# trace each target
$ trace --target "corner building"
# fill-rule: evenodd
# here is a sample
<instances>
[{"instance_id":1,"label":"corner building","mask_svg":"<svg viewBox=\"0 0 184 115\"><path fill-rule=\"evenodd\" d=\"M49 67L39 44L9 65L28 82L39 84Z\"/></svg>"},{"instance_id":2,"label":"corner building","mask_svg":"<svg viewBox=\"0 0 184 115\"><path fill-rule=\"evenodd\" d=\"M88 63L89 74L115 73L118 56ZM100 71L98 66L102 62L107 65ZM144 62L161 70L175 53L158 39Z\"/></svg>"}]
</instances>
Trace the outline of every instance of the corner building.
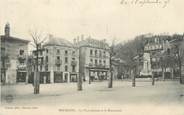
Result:
<instances>
[{"instance_id":1,"label":"corner building","mask_svg":"<svg viewBox=\"0 0 184 115\"><path fill-rule=\"evenodd\" d=\"M10 25L11 24L7 23L4 30L5 34L0 36L0 55L1 61L0 59L1 79L1 83L4 84L14 84L20 82L27 82L28 78L27 69L27 64L26 66L27 61L28 51L28 45L29 41L24 39L19 38L11 36L10 33Z\"/></svg>"},{"instance_id":2,"label":"corner building","mask_svg":"<svg viewBox=\"0 0 184 115\"><path fill-rule=\"evenodd\" d=\"M109 75L110 60L109 47L105 40L98 40L88 37L90 38L83 39L82 38L80 42L78 38L77 41L75 38L74 43L76 45L77 45L80 51L79 52L79 56L80 56L79 60L81 72L84 81L89 81L89 78L91 81L98 80L106 80Z\"/></svg>"},{"instance_id":3,"label":"corner building","mask_svg":"<svg viewBox=\"0 0 184 115\"><path fill-rule=\"evenodd\" d=\"M43 49L45 49L41 52L39 52L40 63L42 64L39 65L40 77L40 82L43 83L51 83L76 82L77 80L79 63L79 55L78 50L73 44L66 40L61 38L54 37L51 35L50 34L49 39L43 46Z\"/></svg>"}]
</instances>

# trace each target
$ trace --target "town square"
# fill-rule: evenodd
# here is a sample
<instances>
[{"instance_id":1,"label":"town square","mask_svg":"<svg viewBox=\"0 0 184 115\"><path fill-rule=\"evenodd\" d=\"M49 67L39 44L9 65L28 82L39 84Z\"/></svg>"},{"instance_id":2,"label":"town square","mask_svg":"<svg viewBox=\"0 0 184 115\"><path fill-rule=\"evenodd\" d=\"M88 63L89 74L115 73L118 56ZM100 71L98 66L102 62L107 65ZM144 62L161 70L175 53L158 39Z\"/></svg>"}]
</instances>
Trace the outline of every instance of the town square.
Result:
<instances>
[{"instance_id":1,"label":"town square","mask_svg":"<svg viewBox=\"0 0 184 115\"><path fill-rule=\"evenodd\" d=\"M99 1L95 0L91 1L81 0L34 0L30 1L24 0L0 0L0 93L0 110L0 115L8 115L10 114L21 115L25 113L37 115L44 114L92 114L90 113L100 114L147 115L184 115L184 25L184 15L180 12L183 10L182 1L176 0L103 0Z\"/></svg>"}]
</instances>

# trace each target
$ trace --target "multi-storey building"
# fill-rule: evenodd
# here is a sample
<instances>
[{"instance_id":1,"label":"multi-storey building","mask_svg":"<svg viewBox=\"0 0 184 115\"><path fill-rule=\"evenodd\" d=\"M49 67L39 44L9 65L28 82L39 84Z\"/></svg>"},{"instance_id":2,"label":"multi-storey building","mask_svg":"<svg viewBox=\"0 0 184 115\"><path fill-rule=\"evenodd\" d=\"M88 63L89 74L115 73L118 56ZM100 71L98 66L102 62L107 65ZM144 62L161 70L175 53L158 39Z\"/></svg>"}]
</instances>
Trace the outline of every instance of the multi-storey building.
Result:
<instances>
[{"instance_id":1,"label":"multi-storey building","mask_svg":"<svg viewBox=\"0 0 184 115\"><path fill-rule=\"evenodd\" d=\"M165 69L166 72L163 73L163 61L162 59L165 54L165 53L169 53L171 49L171 43L168 41L172 40L172 38L168 36L162 36L156 37L157 36L150 38L149 37L148 42L144 47L144 54L146 54L151 55L146 58L148 59L143 59L144 63L144 64L143 68L147 69L149 68L145 67L146 60L150 60L151 69L154 75L155 73L156 75L157 76L161 76L163 74L170 74L172 70L170 69L173 69L169 67L165 67L166 71ZM172 75L168 75L166 76L170 76Z\"/></svg>"},{"instance_id":2,"label":"multi-storey building","mask_svg":"<svg viewBox=\"0 0 184 115\"><path fill-rule=\"evenodd\" d=\"M27 69L26 65L28 52L28 45L29 41L27 40L22 39L10 36L10 25L7 23L5 26L5 35L0 36L1 50L1 70L1 82L6 83L27 82L26 81L28 77L27 74Z\"/></svg>"},{"instance_id":3,"label":"multi-storey building","mask_svg":"<svg viewBox=\"0 0 184 115\"><path fill-rule=\"evenodd\" d=\"M53 37L52 35L49 36L49 40L40 48L45 50L40 50L38 56L39 54L39 66L38 68L40 72L40 82L43 83L52 83L71 82L76 82L78 74L79 62L79 52L78 50L73 44L66 40L61 38Z\"/></svg>"},{"instance_id":4,"label":"multi-storey building","mask_svg":"<svg viewBox=\"0 0 184 115\"><path fill-rule=\"evenodd\" d=\"M107 79L107 77L109 74L110 59L109 48L108 44L104 41L106 40L96 40L89 37L90 38L83 39L82 37L81 40L77 39L74 40L74 44L78 46L79 48L79 56L80 56L79 60L80 64L81 74L83 76L83 80L92 80L90 81L96 80L100 80Z\"/></svg>"}]
</instances>

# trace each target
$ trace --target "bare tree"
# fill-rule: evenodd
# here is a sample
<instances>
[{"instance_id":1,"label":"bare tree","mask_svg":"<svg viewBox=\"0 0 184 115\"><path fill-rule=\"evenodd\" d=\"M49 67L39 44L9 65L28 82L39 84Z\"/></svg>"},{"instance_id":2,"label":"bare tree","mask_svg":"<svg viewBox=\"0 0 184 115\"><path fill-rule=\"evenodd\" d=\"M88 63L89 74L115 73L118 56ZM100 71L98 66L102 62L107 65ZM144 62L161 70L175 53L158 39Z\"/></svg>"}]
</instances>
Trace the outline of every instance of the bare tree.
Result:
<instances>
[{"instance_id":1,"label":"bare tree","mask_svg":"<svg viewBox=\"0 0 184 115\"><path fill-rule=\"evenodd\" d=\"M36 48L35 53L36 57L34 65L35 65L34 80L33 84L34 88L34 94L39 94L40 90L40 80L39 75L40 75L38 67L39 65L39 52L43 50L41 46L43 42L48 38L46 37L44 37L42 32L41 32L37 30L30 30L29 33L33 40L33 44L32 45Z\"/></svg>"}]
</instances>

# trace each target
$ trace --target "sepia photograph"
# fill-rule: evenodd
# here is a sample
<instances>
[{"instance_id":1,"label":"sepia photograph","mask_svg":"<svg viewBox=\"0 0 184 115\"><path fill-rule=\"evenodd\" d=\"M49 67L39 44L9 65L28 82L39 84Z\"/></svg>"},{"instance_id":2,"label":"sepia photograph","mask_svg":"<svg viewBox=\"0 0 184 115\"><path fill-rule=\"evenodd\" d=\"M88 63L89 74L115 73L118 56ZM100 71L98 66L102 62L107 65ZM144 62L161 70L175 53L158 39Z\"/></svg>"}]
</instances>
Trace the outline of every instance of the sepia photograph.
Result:
<instances>
[{"instance_id":1,"label":"sepia photograph","mask_svg":"<svg viewBox=\"0 0 184 115\"><path fill-rule=\"evenodd\" d=\"M184 1L178 0L30 0L0 0L0 102L0 115L42 115L40 114L49 115L66 115L86 115L90 114L125 115L184 115L184 18L183 7Z\"/></svg>"}]
</instances>

